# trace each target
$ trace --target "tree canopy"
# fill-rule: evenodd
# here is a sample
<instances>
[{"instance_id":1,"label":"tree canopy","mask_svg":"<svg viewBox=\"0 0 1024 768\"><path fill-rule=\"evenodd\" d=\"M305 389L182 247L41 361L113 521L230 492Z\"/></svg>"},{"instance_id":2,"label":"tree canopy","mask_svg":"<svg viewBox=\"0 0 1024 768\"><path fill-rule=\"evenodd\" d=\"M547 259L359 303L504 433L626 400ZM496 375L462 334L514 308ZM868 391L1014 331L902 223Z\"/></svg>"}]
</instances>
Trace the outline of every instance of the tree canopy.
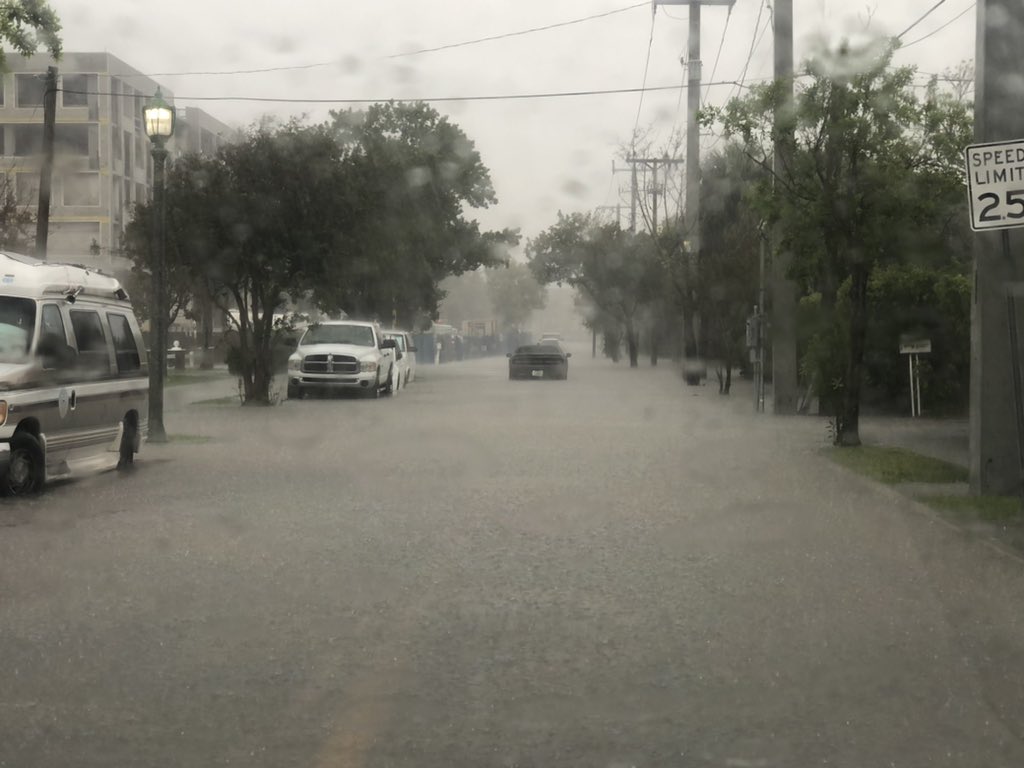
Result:
<instances>
[{"instance_id":1,"label":"tree canopy","mask_svg":"<svg viewBox=\"0 0 1024 768\"><path fill-rule=\"evenodd\" d=\"M569 284L583 293L588 303L623 329L629 353L631 368L638 365L640 330L644 312L655 297L661 295L666 279L664 264L651 237L645 233L634 233L622 230L617 224L598 224L591 216L578 213L566 215L559 212L557 223L529 241L527 246L530 268L540 283Z\"/></svg>"},{"instance_id":2,"label":"tree canopy","mask_svg":"<svg viewBox=\"0 0 1024 768\"><path fill-rule=\"evenodd\" d=\"M464 132L425 104L374 105L364 113L335 113L332 124L265 123L251 129L239 142L223 146L214 157L194 155L178 158L169 167L166 190L168 285L179 307L202 295L210 295L223 311L237 310L238 364L246 384L246 401L267 402L273 372L272 347L281 325L275 321L289 306L308 301L326 313L339 312L414 328L418 319L434 317L443 292L438 285L446 276L505 261L507 247L518 240L517 232L482 232L475 221L464 219L464 208L491 204L496 199L487 170ZM154 217L151 204L141 204L126 232L125 244L139 278L149 275Z\"/></svg>"},{"instance_id":3,"label":"tree canopy","mask_svg":"<svg viewBox=\"0 0 1024 768\"><path fill-rule=\"evenodd\" d=\"M887 42L857 47L846 45L806 63L803 74L808 79L797 86L792 108L782 112L782 123L776 127L773 116L783 103L785 83L754 86L747 96L732 101L711 117L721 119L725 130L764 171L749 200L779 235L772 247L792 253L792 274L806 294L819 294L818 335L834 335L837 323L843 326L845 361L831 368L841 374L815 383L822 397L835 403L838 443L859 445L858 429L871 274L880 265L910 262L955 269L960 223L954 212L962 196L961 149L969 140L971 123L967 105L953 95L941 92L934 83L921 95L914 89L912 68L891 66L893 50ZM782 161L776 174L771 170L775 138L781 138ZM841 288L845 297L844 318L836 315Z\"/></svg>"},{"instance_id":4,"label":"tree canopy","mask_svg":"<svg viewBox=\"0 0 1024 768\"><path fill-rule=\"evenodd\" d=\"M59 60L62 53L61 24L56 13L45 0L8 0L0 4L0 45L5 44L10 46L15 52L24 56L30 56L36 53L41 46L51 53L54 59ZM0 46L0 70L5 69L6 51Z\"/></svg>"}]
</instances>

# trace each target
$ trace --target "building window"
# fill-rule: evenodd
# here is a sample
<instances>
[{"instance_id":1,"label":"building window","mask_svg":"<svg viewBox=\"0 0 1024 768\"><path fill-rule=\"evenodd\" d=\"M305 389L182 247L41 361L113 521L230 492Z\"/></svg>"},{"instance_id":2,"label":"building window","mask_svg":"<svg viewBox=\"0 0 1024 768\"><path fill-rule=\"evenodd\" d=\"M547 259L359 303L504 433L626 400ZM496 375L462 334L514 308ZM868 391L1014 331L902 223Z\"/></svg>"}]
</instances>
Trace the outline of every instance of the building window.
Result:
<instances>
[{"instance_id":1,"label":"building window","mask_svg":"<svg viewBox=\"0 0 1024 768\"><path fill-rule=\"evenodd\" d=\"M6 106L5 105L6 79L0 74L0 107Z\"/></svg>"},{"instance_id":2,"label":"building window","mask_svg":"<svg viewBox=\"0 0 1024 768\"><path fill-rule=\"evenodd\" d=\"M124 131L122 135L123 139L123 144L124 166L125 174L128 175L130 171L132 159L132 144L131 135L128 131Z\"/></svg>"},{"instance_id":3,"label":"building window","mask_svg":"<svg viewBox=\"0 0 1024 768\"><path fill-rule=\"evenodd\" d=\"M43 75L39 74L16 74L17 98L17 107L41 107L43 103L43 97L45 86Z\"/></svg>"},{"instance_id":4,"label":"building window","mask_svg":"<svg viewBox=\"0 0 1024 768\"><path fill-rule=\"evenodd\" d=\"M90 126L85 124L57 124L55 128L55 148L57 153L66 155L81 156L90 156Z\"/></svg>"},{"instance_id":5,"label":"building window","mask_svg":"<svg viewBox=\"0 0 1024 768\"><path fill-rule=\"evenodd\" d=\"M93 241L100 241L100 222L56 222L51 219L48 243L48 250L56 254L71 255L78 257L88 256Z\"/></svg>"},{"instance_id":6,"label":"building window","mask_svg":"<svg viewBox=\"0 0 1024 768\"><path fill-rule=\"evenodd\" d=\"M146 185L140 183L136 185L136 200L137 204L142 204L148 202L148 193Z\"/></svg>"},{"instance_id":7,"label":"building window","mask_svg":"<svg viewBox=\"0 0 1024 768\"><path fill-rule=\"evenodd\" d=\"M14 155L21 157L40 155L42 152L42 125L18 125L14 126Z\"/></svg>"},{"instance_id":8,"label":"building window","mask_svg":"<svg viewBox=\"0 0 1024 768\"><path fill-rule=\"evenodd\" d=\"M129 86L126 83L123 88L122 111L123 115L127 117L132 117L134 110L134 98L133 89Z\"/></svg>"},{"instance_id":9,"label":"building window","mask_svg":"<svg viewBox=\"0 0 1024 768\"><path fill-rule=\"evenodd\" d=\"M118 124L121 108L121 81L111 76L110 83L110 93L111 117L114 124Z\"/></svg>"},{"instance_id":10,"label":"building window","mask_svg":"<svg viewBox=\"0 0 1024 768\"><path fill-rule=\"evenodd\" d=\"M123 161L123 148L120 135L120 131L116 128L112 126L110 130L110 136L112 155L115 161Z\"/></svg>"},{"instance_id":11,"label":"building window","mask_svg":"<svg viewBox=\"0 0 1024 768\"><path fill-rule=\"evenodd\" d=\"M136 168L144 169L146 161L145 142L146 138L140 134L136 134L135 163Z\"/></svg>"},{"instance_id":12,"label":"building window","mask_svg":"<svg viewBox=\"0 0 1024 768\"><path fill-rule=\"evenodd\" d=\"M7 155L6 146L6 133L5 126L0 125L0 156Z\"/></svg>"},{"instance_id":13,"label":"building window","mask_svg":"<svg viewBox=\"0 0 1024 768\"><path fill-rule=\"evenodd\" d=\"M39 173L23 172L18 172L15 177L16 183L16 196L17 200L20 205L38 205L40 177Z\"/></svg>"},{"instance_id":14,"label":"building window","mask_svg":"<svg viewBox=\"0 0 1024 768\"><path fill-rule=\"evenodd\" d=\"M88 106L89 92L97 89L89 87L95 83L90 83L91 78L87 75L77 74L62 75L62 105L65 107L84 107Z\"/></svg>"},{"instance_id":15,"label":"building window","mask_svg":"<svg viewBox=\"0 0 1024 768\"><path fill-rule=\"evenodd\" d=\"M68 206L96 206L100 205L99 194L99 175L93 173L70 174L63 177L63 205Z\"/></svg>"}]
</instances>

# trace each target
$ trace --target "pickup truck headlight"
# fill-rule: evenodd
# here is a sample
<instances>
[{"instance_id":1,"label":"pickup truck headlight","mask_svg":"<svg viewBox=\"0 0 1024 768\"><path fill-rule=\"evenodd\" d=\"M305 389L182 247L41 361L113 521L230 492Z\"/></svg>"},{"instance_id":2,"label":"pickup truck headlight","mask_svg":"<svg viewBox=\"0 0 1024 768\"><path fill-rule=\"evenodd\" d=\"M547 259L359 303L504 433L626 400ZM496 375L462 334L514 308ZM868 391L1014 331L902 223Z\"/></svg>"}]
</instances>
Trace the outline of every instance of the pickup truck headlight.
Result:
<instances>
[{"instance_id":1,"label":"pickup truck headlight","mask_svg":"<svg viewBox=\"0 0 1024 768\"><path fill-rule=\"evenodd\" d=\"M378 362L375 360L364 360L360 362L360 371L365 373L366 372L376 372L378 368Z\"/></svg>"},{"instance_id":2,"label":"pickup truck headlight","mask_svg":"<svg viewBox=\"0 0 1024 768\"><path fill-rule=\"evenodd\" d=\"M302 360L302 356L291 356L288 361L288 367L287 365L289 371L299 371L301 368Z\"/></svg>"}]
</instances>

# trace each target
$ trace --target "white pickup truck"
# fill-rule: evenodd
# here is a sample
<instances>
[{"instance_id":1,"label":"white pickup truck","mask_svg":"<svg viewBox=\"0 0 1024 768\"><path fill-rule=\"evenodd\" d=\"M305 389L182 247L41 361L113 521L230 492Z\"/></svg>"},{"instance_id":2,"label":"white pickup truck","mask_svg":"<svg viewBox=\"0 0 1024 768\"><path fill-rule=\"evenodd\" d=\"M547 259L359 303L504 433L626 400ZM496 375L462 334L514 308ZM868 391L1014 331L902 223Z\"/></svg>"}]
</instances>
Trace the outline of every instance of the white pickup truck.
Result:
<instances>
[{"instance_id":1,"label":"white pickup truck","mask_svg":"<svg viewBox=\"0 0 1024 768\"><path fill-rule=\"evenodd\" d=\"M395 340L385 339L377 323L344 320L318 323L307 328L299 341L295 352L289 357L287 394L290 399L299 399L310 391L355 390L368 397L377 398L381 393L392 394L395 384Z\"/></svg>"}]
</instances>

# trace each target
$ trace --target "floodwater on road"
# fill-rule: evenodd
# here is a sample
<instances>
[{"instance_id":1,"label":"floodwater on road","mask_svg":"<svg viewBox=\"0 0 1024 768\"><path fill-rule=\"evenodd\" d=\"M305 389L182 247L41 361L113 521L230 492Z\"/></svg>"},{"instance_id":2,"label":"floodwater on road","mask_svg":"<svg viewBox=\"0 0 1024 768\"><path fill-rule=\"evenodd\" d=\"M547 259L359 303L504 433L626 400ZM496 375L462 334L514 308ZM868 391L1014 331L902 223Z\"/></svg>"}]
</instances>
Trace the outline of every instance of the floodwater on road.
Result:
<instances>
[{"instance_id":1,"label":"floodwater on road","mask_svg":"<svg viewBox=\"0 0 1024 768\"><path fill-rule=\"evenodd\" d=\"M827 438L821 423L754 416L743 392L722 399L714 386L687 388L667 360L657 369L592 360L579 348L566 381L508 381L504 357L420 369L419 379L392 399L304 399L265 409L199 403L168 414L171 445L145 447L136 470L55 484L39 498L0 506L0 765L15 766L740 766L1016 766L1024 764L1024 646L1022 565L939 523L892 493L838 470L817 454Z\"/></svg>"}]
</instances>

